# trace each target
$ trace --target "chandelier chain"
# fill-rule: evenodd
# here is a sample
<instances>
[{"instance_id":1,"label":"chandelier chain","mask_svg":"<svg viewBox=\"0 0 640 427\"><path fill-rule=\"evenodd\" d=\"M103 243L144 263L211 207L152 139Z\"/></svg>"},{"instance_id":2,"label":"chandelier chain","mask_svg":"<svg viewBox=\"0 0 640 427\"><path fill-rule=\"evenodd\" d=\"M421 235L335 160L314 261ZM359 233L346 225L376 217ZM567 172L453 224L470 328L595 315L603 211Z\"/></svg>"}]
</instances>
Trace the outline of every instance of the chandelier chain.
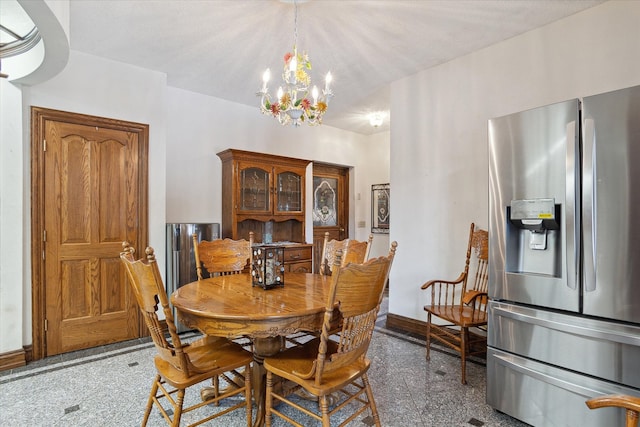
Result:
<instances>
[{"instance_id":1,"label":"chandelier chain","mask_svg":"<svg viewBox=\"0 0 640 427\"><path fill-rule=\"evenodd\" d=\"M298 15L297 2L298 1L294 0L294 48L298 47L297 46L297 35L298 37L297 28L297 21Z\"/></svg>"}]
</instances>

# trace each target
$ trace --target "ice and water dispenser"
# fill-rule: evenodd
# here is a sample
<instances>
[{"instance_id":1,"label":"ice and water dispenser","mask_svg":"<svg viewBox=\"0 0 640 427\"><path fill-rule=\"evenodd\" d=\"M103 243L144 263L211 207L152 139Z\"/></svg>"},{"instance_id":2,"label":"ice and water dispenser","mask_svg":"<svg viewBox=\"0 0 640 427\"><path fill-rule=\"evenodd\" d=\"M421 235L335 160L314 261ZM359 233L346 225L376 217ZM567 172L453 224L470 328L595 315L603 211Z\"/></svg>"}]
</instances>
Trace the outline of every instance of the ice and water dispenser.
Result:
<instances>
[{"instance_id":1,"label":"ice and water dispenser","mask_svg":"<svg viewBox=\"0 0 640 427\"><path fill-rule=\"evenodd\" d=\"M560 277L562 272L562 246L560 220L561 205L555 203L553 198L512 200L511 205L507 206L506 243L506 271L512 273L537 274Z\"/></svg>"}]
</instances>

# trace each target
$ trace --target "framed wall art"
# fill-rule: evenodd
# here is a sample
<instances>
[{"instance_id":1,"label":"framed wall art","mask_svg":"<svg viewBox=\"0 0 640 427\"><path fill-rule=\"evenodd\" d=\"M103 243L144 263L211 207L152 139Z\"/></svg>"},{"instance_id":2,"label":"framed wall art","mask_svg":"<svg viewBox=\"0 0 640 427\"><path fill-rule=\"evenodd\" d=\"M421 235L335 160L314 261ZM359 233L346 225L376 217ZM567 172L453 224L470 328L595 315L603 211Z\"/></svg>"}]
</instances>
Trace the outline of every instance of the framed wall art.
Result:
<instances>
[{"instance_id":1,"label":"framed wall art","mask_svg":"<svg viewBox=\"0 0 640 427\"><path fill-rule=\"evenodd\" d=\"M372 227L371 229L372 233L382 233L386 234L389 233L390 203L390 184L376 184L372 185L372 196L371 200L372 206Z\"/></svg>"}]
</instances>

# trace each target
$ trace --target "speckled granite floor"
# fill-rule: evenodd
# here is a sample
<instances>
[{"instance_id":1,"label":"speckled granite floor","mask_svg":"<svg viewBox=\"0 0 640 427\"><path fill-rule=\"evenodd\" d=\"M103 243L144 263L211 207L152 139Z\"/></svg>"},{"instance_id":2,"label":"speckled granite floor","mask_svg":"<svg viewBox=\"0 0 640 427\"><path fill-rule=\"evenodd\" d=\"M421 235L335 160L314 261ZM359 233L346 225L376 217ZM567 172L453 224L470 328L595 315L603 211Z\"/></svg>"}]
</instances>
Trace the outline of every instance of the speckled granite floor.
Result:
<instances>
[{"instance_id":1,"label":"speckled granite floor","mask_svg":"<svg viewBox=\"0 0 640 427\"><path fill-rule=\"evenodd\" d=\"M18 369L0 372L0 426L136 426L140 424L154 372L152 360L156 350L147 338L44 359ZM386 303L382 308L369 352L372 364L369 376L373 389L382 425L394 427L419 426L504 426L525 427L526 425L489 407L485 402L485 368L483 359L468 364L467 373L468 385L462 385L459 380L460 362L458 357L434 347L430 362L425 361L424 339L385 329ZM229 427L246 425L243 411L237 411L207 424ZM159 413L153 410L148 426L165 426ZM367 427L370 420L365 413L351 425ZM281 420L274 418L274 427L287 425ZM194 390L189 398L198 399L198 390Z\"/></svg>"}]
</instances>

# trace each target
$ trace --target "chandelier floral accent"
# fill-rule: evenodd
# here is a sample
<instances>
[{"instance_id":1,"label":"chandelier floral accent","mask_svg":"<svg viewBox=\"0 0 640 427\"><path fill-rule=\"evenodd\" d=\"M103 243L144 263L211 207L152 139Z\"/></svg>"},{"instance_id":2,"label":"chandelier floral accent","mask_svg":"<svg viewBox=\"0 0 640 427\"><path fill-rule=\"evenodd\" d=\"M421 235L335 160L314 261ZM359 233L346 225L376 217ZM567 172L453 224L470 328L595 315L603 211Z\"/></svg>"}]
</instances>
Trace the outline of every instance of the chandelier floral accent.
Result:
<instances>
[{"instance_id":1,"label":"chandelier floral accent","mask_svg":"<svg viewBox=\"0 0 640 427\"><path fill-rule=\"evenodd\" d=\"M333 95L330 86L332 79L331 72L327 73L325 80L325 85L321 93L315 84L311 89L311 78L309 74L312 68L310 60L306 52L299 53L297 49L297 4L294 0L295 11L294 26L294 43L292 52L287 52L284 56L284 64L282 76L283 84L278 89L274 100L269 94L267 85L271 76L270 70L266 69L263 75L263 84L261 89L256 95L261 97L260 109L262 113L272 115L283 125L290 125L299 126L303 121L312 126L321 124L323 116L327 109L329 100Z\"/></svg>"}]
</instances>

